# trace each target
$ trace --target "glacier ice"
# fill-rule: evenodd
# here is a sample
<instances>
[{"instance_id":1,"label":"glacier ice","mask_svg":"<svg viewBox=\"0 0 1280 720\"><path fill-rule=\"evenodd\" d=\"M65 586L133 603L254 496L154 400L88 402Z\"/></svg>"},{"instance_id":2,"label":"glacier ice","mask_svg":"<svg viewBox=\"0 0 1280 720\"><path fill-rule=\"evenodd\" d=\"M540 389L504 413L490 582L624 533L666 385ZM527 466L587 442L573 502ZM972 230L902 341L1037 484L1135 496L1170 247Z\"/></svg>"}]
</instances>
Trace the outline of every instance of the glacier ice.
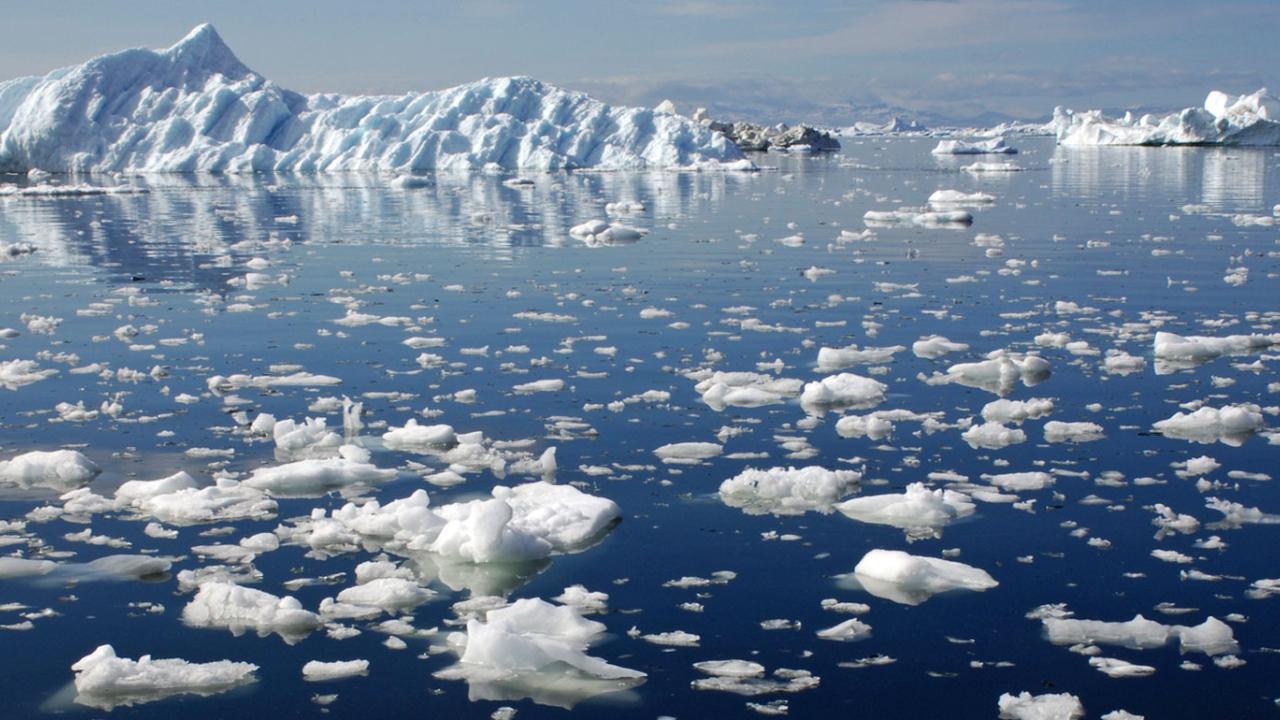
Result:
<instances>
[{"instance_id":1,"label":"glacier ice","mask_svg":"<svg viewBox=\"0 0 1280 720\"><path fill-rule=\"evenodd\" d=\"M1280 145L1280 100L1263 88L1251 94L1232 96L1216 90L1209 93L1201 108L1189 108L1162 116L1146 114L1136 118L1129 114L1122 118L1107 118L1099 110L1077 113L1061 108L1055 108L1053 120L1049 123L1061 145L1220 145L1271 146Z\"/></svg>"},{"instance_id":2,"label":"glacier ice","mask_svg":"<svg viewBox=\"0 0 1280 720\"><path fill-rule=\"evenodd\" d=\"M681 116L640 108L611 107L580 93L571 92L525 77L491 78L441 91L385 96L303 95L281 87L243 65L211 26L205 23L166 50L133 49L106 55L38 77L0 82L0 170L22 172L37 169L52 172L409 172L443 170L696 169L755 169L728 137Z\"/></svg>"}]
</instances>

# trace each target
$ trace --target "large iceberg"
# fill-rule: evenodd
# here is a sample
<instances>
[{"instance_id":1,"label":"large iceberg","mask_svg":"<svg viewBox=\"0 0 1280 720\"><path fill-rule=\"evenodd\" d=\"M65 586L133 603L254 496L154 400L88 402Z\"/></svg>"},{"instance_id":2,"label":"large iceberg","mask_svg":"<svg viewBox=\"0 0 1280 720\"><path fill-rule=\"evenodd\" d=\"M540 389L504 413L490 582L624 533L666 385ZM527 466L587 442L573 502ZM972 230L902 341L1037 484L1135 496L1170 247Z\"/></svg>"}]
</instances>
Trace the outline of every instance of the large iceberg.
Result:
<instances>
[{"instance_id":1,"label":"large iceberg","mask_svg":"<svg viewBox=\"0 0 1280 720\"><path fill-rule=\"evenodd\" d=\"M1187 108L1181 111L1161 116L1146 114L1135 118L1131 113L1122 118L1106 118L1099 109L1079 114L1057 107L1049 127L1055 131L1058 143L1064 145L1220 145L1271 146L1280 145L1280 100L1263 88L1251 94L1235 96L1219 91L1210 92L1201 108Z\"/></svg>"},{"instance_id":2,"label":"large iceberg","mask_svg":"<svg viewBox=\"0 0 1280 720\"><path fill-rule=\"evenodd\" d=\"M388 96L303 95L278 86L242 64L210 25L204 24L166 50L133 49L103 56L35 78L21 78L0 83L0 170L26 172L36 168L52 172L310 172L459 170L463 169L526 170L691 168L696 169L755 169L729 138L684 117L642 108L610 107L583 94L566 91L527 77L491 78L441 91Z\"/></svg>"}]
</instances>

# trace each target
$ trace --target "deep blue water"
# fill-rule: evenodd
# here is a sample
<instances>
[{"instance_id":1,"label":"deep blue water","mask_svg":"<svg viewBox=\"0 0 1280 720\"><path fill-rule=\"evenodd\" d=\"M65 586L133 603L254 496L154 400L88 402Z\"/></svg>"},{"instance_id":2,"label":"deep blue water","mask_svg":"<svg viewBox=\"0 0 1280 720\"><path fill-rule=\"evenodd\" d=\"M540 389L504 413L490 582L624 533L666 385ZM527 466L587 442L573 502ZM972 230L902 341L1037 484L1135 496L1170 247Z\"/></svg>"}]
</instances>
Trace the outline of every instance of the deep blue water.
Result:
<instances>
[{"instance_id":1,"label":"deep blue water","mask_svg":"<svg viewBox=\"0 0 1280 720\"><path fill-rule=\"evenodd\" d=\"M78 362L39 361L60 374L16 391L0 390L0 459L33 449L76 446L105 469L90 487L105 495L125 479L156 479L182 468L209 482L209 460L184 456L187 447L235 448L222 470L238 474L274 462L271 445L230 434L228 409L204 387L210 374L265 373L279 362L342 378L339 388L240 390L245 410L301 419L317 396L399 391L412 399L365 399L366 423L399 425L427 406L459 430L558 448L559 482L582 482L620 505L624 520L596 546L495 581L510 598L553 597L573 583L609 593L608 636L591 654L649 674L639 688L577 705L579 717L752 717L739 695L691 690L695 661L736 658L813 672L822 684L787 698L791 717L992 717L1001 692L1073 692L1094 717L1119 707L1151 718L1272 716L1280 630L1271 601L1245 598L1249 582L1280 576L1272 551L1280 526L1256 525L1155 539L1148 505L1160 502L1211 523L1206 494L1280 513L1273 482L1227 479L1229 469L1276 474L1280 449L1259 435L1236 447L1163 438L1149 430L1185 402L1277 404L1274 353L1229 357L1165 376L1154 373L1150 324L1125 336L1118 329L1159 315L1163 329L1186 334L1276 332L1278 227L1235 225L1232 214L1269 215L1280 200L1280 156L1273 149L1058 149L1045 139L1024 139L1020 173L975 176L930 156L928 140L850 140L841 154L809 158L766 157L761 174L575 174L540 177L526 190L483 176L436 176L424 188L394 189L378 178L141 179L149 194L0 200L0 242L33 242L38 252L0 262L0 325L24 331L0 350L0 360L73 352ZM299 643L185 627L178 617L188 598L170 577L149 582L0 581L0 601L57 610L28 631L0 631L2 716L105 715L70 702L71 664L105 642L120 655L242 660L259 664L258 682L224 695L163 700L110 713L135 718L315 717L314 693L338 693L332 715L483 717L508 704L523 718L566 717L566 710L524 699L470 701L465 683L432 678L455 657L423 654L434 641L408 638L408 650L388 650L377 631L339 642L317 633ZM916 378L1001 348L1037 350L1054 364L1051 379L1008 396L1054 398L1053 420L1098 422L1107 433L1098 443L1046 444L1037 419L1026 422L1027 442L999 450L971 449L954 429L928 434L906 421L885 441L839 438L833 413L808 430L798 403L717 411L702 403L681 370L755 370L755 363L782 359L785 377L815 380L818 347L906 345L934 333L972 347L932 362L901 351L878 379L890 386L886 408L944 412L948 423L975 415L996 395L958 385L929 386ZM988 502L934 539L908 543L902 531L815 511L801 516L748 515L719 501L718 484L746 468L791 464L865 468L861 495L893 491L942 469L966 475L1051 468L1090 473L1033 493L1035 514ZM1153 676L1114 680L1088 666L1087 658L1050 644L1027 612L1044 603L1067 603L1079 618L1125 621L1138 613L1171 625L1233 614L1243 667L1222 670L1201 654L1104 647L1105 655L1157 667ZM948 548L1001 583L985 593L944 593L918 606L899 605L835 584L873 547L938 557ZM938 187L990 192L999 198L966 229L878 228L871 239L836 244L840 230L862 231L864 211L920 204ZM97 516L93 533L131 539L134 551L182 557L173 570L201 565L188 548L271 530L286 519L346 502L338 496L281 500L278 519L240 523L224 538L199 538L203 526L183 528L175 541L145 537L141 522ZM282 581L351 570L367 553L315 560L286 545L255 560L265 591L294 595L310 610L344 585L283 590ZM419 370L401 327L334 325L345 309L329 297L358 291L363 313L435 318L425 329L449 340L434 352L467 363L461 371ZM625 220L650 232L634 245L590 249L567 234L617 200L641 200L647 209ZM725 441L725 453L767 453L758 459L717 458L673 472L651 453L666 442L711 441L725 424L750 430ZM1033 345L1046 330L1148 358L1146 370L1126 377L1103 373L1101 359ZM116 551L63 540L83 527L59 520L32 524L12 552L75 551L77 563ZM847 618L821 609L822 598L870 603L871 638L850 644L820 640L813 633ZM369 676L316 685L300 680L306 660L359 658L371 660ZM122 418L52 423L58 401L98 403L124 391ZM416 627L441 626L468 591L433 582L441 596L413 613ZM135 343L202 333L202 342L137 351L109 335L122 324L160 326ZM1223 464L1209 476L1230 486L1204 494L1169 465L1204 454ZM92 362L144 371L165 365L170 377L131 383L66 372ZM227 284L259 256L290 281L251 291ZM662 648L625 635L629 628L698 633L700 647ZM484 472L451 489L428 488L434 505L483 494L499 480ZM583 412L584 403L608 403L652 388L671 392L670 403ZM663 588L665 580L721 570L739 574L729 584L700 589ZM800 332L740 332L723 308L748 305L752 317ZM597 432L581 439L547 438L554 416L580 417ZM103 317L76 313L125 289L155 301L145 307L118 303ZM54 498L5 493L0 518L16 518ZM427 486L408 470L375 492L387 501ZM366 428L380 468L427 458L380 449L377 425ZM561 377L570 385L559 393L512 394L512 384ZM22 313L64 318L52 336L25 331ZM790 460L775 435L805 437L817 454ZM1193 565L1166 564L1149 556L1158 547L1196 556ZM523 310L573 315L572 324L514 319ZM985 257L977 232L1003 236L1004 256ZM650 466L592 478L578 467L615 464ZM882 653L896 663L853 670L837 664ZM1113 544L1101 550L1070 534L1068 520ZM1240 255L1251 273L1242 287L1222 281ZM1083 315L1056 315L1059 299L1099 309ZM549 362L520 375L499 366L543 357ZM475 405L432 398L474 387ZM1124 473L1125 487L1095 486L1102 471ZM1227 550L1196 550L1191 543L1217 533ZM800 630L762 630L760 621L796 619ZM1179 579L1190 567L1223 577L1215 582ZM557 354L564 337L605 336ZM1175 617L1153 609L1163 601L1196 611ZM158 615L129 608L141 600L165 605ZM876 283L916 284L915 292L878 290ZM671 318L641 319L646 307L670 309ZM1018 275L999 273L1008 259L1027 261ZM836 271L811 281L801 274L813 265ZM799 541L764 541L767 531L800 535ZM173 402L179 392L205 396L191 406ZM508 345L529 345L529 354L495 354ZM462 355L460 349L487 345L488 357ZM231 302L253 303L251 312L227 312ZM617 346L615 358L592 353L595 346ZM801 233L802 248L774 242ZM400 283L394 273L431 275ZM1080 504L1091 493L1112 503ZM1132 485L1146 475L1166 484ZM697 599L704 613L679 609Z\"/></svg>"}]
</instances>

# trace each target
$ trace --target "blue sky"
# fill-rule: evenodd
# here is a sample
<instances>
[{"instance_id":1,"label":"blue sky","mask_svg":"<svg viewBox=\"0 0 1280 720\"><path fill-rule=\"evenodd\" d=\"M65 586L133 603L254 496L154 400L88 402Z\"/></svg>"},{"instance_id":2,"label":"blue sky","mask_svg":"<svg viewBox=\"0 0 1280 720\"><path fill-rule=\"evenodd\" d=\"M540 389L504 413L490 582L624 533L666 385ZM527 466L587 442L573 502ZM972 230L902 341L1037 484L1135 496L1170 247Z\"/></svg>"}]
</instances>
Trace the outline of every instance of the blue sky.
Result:
<instances>
[{"instance_id":1,"label":"blue sky","mask_svg":"<svg viewBox=\"0 0 1280 720\"><path fill-rule=\"evenodd\" d=\"M835 106L876 101L961 116L991 110L1029 117L1047 114L1056 103L1076 107L1183 106L1199 103L1210 88L1247 93L1266 84L1280 92L1280 0L1197 2L1136 0L866 0L791 2L696 0L615 3L580 0L433 2L362 2L319 0L164 2L100 0L96 2L3 2L5 41L0 46L0 78L37 74L124 47L167 47L199 22L210 21L246 64L284 86L306 92L397 92L440 88L488 76L521 74L588 91L608 101L649 105L669 95L685 106L697 102L725 112L794 115L830 113Z\"/></svg>"}]
</instances>

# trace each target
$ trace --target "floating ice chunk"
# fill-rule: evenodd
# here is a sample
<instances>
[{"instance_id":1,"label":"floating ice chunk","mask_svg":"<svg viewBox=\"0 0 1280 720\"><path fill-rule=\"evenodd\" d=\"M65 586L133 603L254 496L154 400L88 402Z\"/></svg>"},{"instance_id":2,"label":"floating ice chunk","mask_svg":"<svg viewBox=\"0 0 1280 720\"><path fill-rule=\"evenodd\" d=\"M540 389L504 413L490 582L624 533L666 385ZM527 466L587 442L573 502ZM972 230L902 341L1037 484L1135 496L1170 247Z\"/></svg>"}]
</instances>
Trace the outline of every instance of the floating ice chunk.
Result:
<instances>
[{"instance_id":1,"label":"floating ice chunk","mask_svg":"<svg viewBox=\"0 0 1280 720\"><path fill-rule=\"evenodd\" d=\"M1020 424L1026 420L1040 418L1052 412L1055 406L1052 399L1033 398L1026 400L1015 401L1006 399L1000 399L988 403L982 408L981 415L987 422Z\"/></svg>"},{"instance_id":2,"label":"floating ice chunk","mask_svg":"<svg viewBox=\"0 0 1280 720\"><path fill-rule=\"evenodd\" d=\"M991 354L987 360L977 362L956 364L949 367L945 375L935 375L925 380L932 384L954 383L985 390L1001 396L1008 394L1019 380L1027 388L1037 385L1049 377L1051 369L1048 361L1036 355L1025 355L999 350Z\"/></svg>"},{"instance_id":3,"label":"floating ice chunk","mask_svg":"<svg viewBox=\"0 0 1280 720\"><path fill-rule=\"evenodd\" d=\"M988 480L992 485L1008 491L1016 492L1036 490L1040 490L1053 485L1055 481L1052 475L1046 472L1038 471L1018 472L983 475L984 479Z\"/></svg>"},{"instance_id":4,"label":"floating ice chunk","mask_svg":"<svg viewBox=\"0 0 1280 720\"><path fill-rule=\"evenodd\" d=\"M1226 145L1267 146L1280 145L1280 102L1263 88L1249 95L1232 96L1220 91L1211 91L1200 108L1193 107L1161 116L1145 115L1135 118L1128 114L1123 118L1107 118L1098 110L1077 113L1058 107L1049 126L1055 130L1058 143L1064 145Z\"/></svg>"},{"instance_id":5,"label":"floating ice chunk","mask_svg":"<svg viewBox=\"0 0 1280 720\"><path fill-rule=\"evenodd\" d=\"M930 533L956 519L973 514L976 507L965 494L944 489L928 490L923 483L912 483L900 494L891 493L850 499L840 503L835 507L842 513L851 518L862 522L887 525L910 531L926 530Z\"/></svg>"},{"instance_id":6,"label":"floating ice chunk","mask_svg":"<svg viewBox=\"0 0 1280 720\"><path fill-rule=\"evenodd\" d=\"M654 449L654 454L667 464L697 464L705 460L719 456L723 453L723 446L715 443L703 442L684 442L664 445Z\"/></svg>"},{"instance_id":7,"label":"floating ice chunk","mask_svg":"<svg viewBox=\"0 0 1280 720\"><path fill-rule=\"evenodd\" d=\"M1074 443L1093 442L1104 438L1104 431L1100 425L1089 422L1072 422L1050 421L1045 424L1043 429L1045 440L1051 443L1058 443L1069 442Z\"/></svg>"},{"instance_id":8,"label":"floating ice chunk","mask_svg":"<svg viewBox=\"0 0 1280 720\"><path fill-rule=\"evenodd\" d=\"M449 641L460 650L459 662L434 674L439 679L461 679L470 683L472 699L516 699L529 696L536 702L570 707L587 697L631 688L644 681L645 673L607 663L586 653L588 646L606 630L603 624L583 618L575 608L554 605L538 599L520 599L508 607L488 611L486 620L469 619L465 635L456 632Z\"/></svg>"},{"instance_id":9,"label":"floating ice chunk","mask_svg":"<svg viewBox=\"0 0 1280 720\"><path fill-rule=\"evenodd\" d=\"M665 632L644 634L639 637L652 644L665 646L684 647L696 647L700 644L701 637L698 635L679 630Z\"/></svg>"},{"instance_id":10,"label":"floating ice chunk","mask_svg":"<svg viewBox=\"0 0 1280 720\"><path fill-rule=\"evenodd\" d=\"M699 671L712 676L745 678L756 677L762 677L766 671L764 666L754 662L743 660L732 659L730 660L713 660L694 663L693 667Z\"/></svg>"},{"instance_id":11,"label":"floating ice chunk","mask_svg":"<svg viewBox=\"0 0 1280 720\"><path fill-rule=\"evenodd\" d=\"M841 437L852 438L869 437L874 440L882 439L891 435L895 427L892 421L875 413L864 415L848 415L840 418L836 424L836 431Z\"/></svg>"},{"instance_id":12,"label":"floating ice chunk","mask_svg":"<svg viewBox=\"0 0 1280 720\"><path fill-rule=\"evenodd\" d=\"M865 554L855 568L851 579L870 594L902 604L917 605L940 593L956 590L984 591L997 586L997 582L985 571L959 562L912 555L901 551L874 549Z\"/></svg>"},{"instance_id":13,"label":"floating ice chunk","mask_svg":"<svg viewBox=\"0 0 1280 720\"><path fill-rule=\"evenodd\" d=\"M853 470L831 470L818 466L809 466L804 468L778 467L767 469L749 468L721 483L719 490L720 498L727 506L739 508L749 514L799 515L809 511L831 512L833 504L854 490L861 477L861 473Z\"/></svg>"},{"instance_id":14,"label":"floating ice chunk","mask_svg":"<svg viewBox=\"0 0 1280 720\"><path fill-rule=\"evenodd\" d=\"M378 577L341 591L336 598L339 603L377 608L389 613L394 613L408 611L428 601L436 594L432 591L419 586L415 581L398 577Z\"/></svg>"},{"instance_id":15,"label":"floating ice chunk","mask_svg":"<svg viewBox=\"0 0 1280 720\"><path fill-rule=\"evenodd\" d=\"M514 392L521 394L528 394L540 392L558 392L566 386L565 380L556 378L557 379L544 379L518 384L513 387Z\"/></svg>"},{"instance_id":16,"label":"floating ice chunk","mask_svg":"<svg viewBox=\"0 0 1280 720\"><path fill-rule=\"evenodd\" d=\"M153 659L148 654L136 660L118 657L111 645L103 645L71 666L75 675L76 703L108 711L119 706L130 706L182 694L210 696L256 680L254 673L259 667L250 663L223 660L205 663L194 663L181 659Z\"/></svg>"},{"instance_id":17,"label":"floating ice chunk","mask_svg":"<svg viewBox=\"0 0 1280 720\"><path fill-rule=\"evenodd\" d=\"M625 245L636 243L643 238L648 231L618 223L609 224L602 220L594 220L572 227L569 232L571 237L582 241L589 247L603 247Z\"/></svg>"},{"instance_id":18,"label":"floating ice chunk","mask_svg":"<svg viewBox=\"0 0 1280 720\"><path fill-rule=\"evenodd\" d=\"M1079 698L1068 693L1033 695L1025 691L1016 696L1006 693L1001 695L998 700L999 718L1003 720L1080 720L1085 717L1083 706Z\"/></svg>"},{"instance_id":19,"label":"floating ice chunk","mask_svg":"<svg viewBox=\"0 0 1280 720\"><path fill-rule=\"evenodd\" d=\"M1154 341L1154 353L1156 360L1156 373L1163 374L1192 367L1226 355L1237 355L1260 351L1280 344L1280 333L1270 334L1233 335L1220 337L1200 336L1184 336L1162 331L1156 333Z\"/></svg>"},{"instance_id":20,"label":"floating ice chunk","mask_svg":"<svg viewBox=\"0 0 1280 720\"><path fill-rule=\"evenodd\" d=\"M855 618L851 618L831 627L817 631L816 636L824 640L846 641L855 641L864 639L870 636L872 627Z\"/></svg>"},{"instance_id":21,"label":"floating ice chunk","mask_svg":"<svg viewBox=\"0 0 1280 720\"><path fill-rule=\"evenodd\" d=\"M1200 456L1195 458L1191 458L1185 461L1183 470L1181 474L1191 477L1204 475L1212 472L1220 468L1221 464L1213 458L1208 456Z\"/></svg>"},{"instance_id":22,"label":"floating ice chunk","mask_svg":"<svg viewBox=\"0 0 1280 720\"><path fill-rule=\"evenodd\" d=\"M977 162L961 167L963 171L977 174L988 173L996 173L1017 172L1023 170L1023 168L1013 163L1003 162Z\"/></svg>"},{"instance_id":23,"label":"floating ice chunk","mask_svg":"<svg viewBox=\"0 0 1280 720\"><path fill-rule=\"evenodd\" d=\"M819 371L826 372L841 370L858 365L869 365L889 363L893 361L894 354L905 350L905 346L878 347L871 347L859 349L856 344L843 348L820 347L817 359L817 366Z\"/></svg>"},{"instance_id":24,"label":"floating ice chunk","mask_svg":"<svg viewBox=\"0 0 1280 720\"><path fill-rule=\"evenodd\" d=\"M247 519L264 520L275 514L276 502L257 489L245 486L231 479L220 479L214 486L196 489L194 480L185 473L177 473L169 477L148 482L124 483L116 494L116 500L142 514L171 525L192 525L222 521Z\"/></svg>"},{"instance_id":25,"label":"floating ice chunk","mask_svg":"<svg viewBox=\"0 0 1280 720\"><path fill-rule=\"evenodd\" d=\"M970 142L959 140L941 140L931 153L935 155L963 155L986 154L1016 154L1019 150L1006 144L1004 137L994 137L989 139Z\"/></svg>"},{"instance_id":26,"label":"floating ice chunk","mask_svg":"<svg viewBox=\"0 0 1280 720\"><path fill-rule=\"evenodd\" d=\"M980 425L974 425L962 433L961 437L973 448L1000 449L1027 441L1025 432L1017 428L1010 428L996 422L987 422Z\"/></svg>"},{"instance_id":27,"label":"floating ice chunk","mask_svg":"<svg viewBox=\"0 0 1280 720\"><path fill-rule=\"evenodd\" d=\"M701 395L703 401L716 410L722 410L726 407L758 407L783 402L786 398L798 396L802 392L803 382L797 379L777 378L759 373L747 372L726 372L716 371L704 377L696 375L697 383L694 390Z\"/></svg>"},{"instance_id":28,"label":"floating ice chunk","mask_svg":"<svg viewBox=\"0 0 1280 720\"><path fill-rule=\"evenodd\" d=\"M1225 528L1237 528L1245 524L1280 524L1280 515L1266 513L1255 507L1247 507L1239 503L1215 497L1206 498L1205 506L1209 509L1222 513L1224 517L1219 524Z\"/></svg>"},{"instance_id":29,"label":"floating ice chunk","mask_svg":"<svg viewBox=\"0 0 1280 720\"><path fill-rule=\"evenodd\" d=\"M37 362L30 360L18 360L0 361L0 387L15 391L20 388L46 379L56 374L58 370L52 369L39 370Z\"/></svg>"},{"instance_id":30,"label":"floating ice chunk","mask_svg":"<svg viewBox=\"0 0 1280 720\"><path fill-rule=\"evenodd\" d=\"M912 350L916 356L928 359L935 359L952 352L963 351L969 349L969 344L953 342L943 336L935 335L921 338L913 343Z\"/></svg>"},{"instance_id":31,"label":"floating ice chunk","mask_svg":"<svg viewBox=\"0 0 1280 720\"><path fill-rule=\"evenodd\" d=\"M897 225L913 225L929 227L945 227L949 226L964 227L974 222L972 214L964 210L931 210L907 208L891 211L866 211L863 216L864 222L868 227L887 227Z\"/></svg>"},{"instance_id":32,"label":"floating ice chunk","mask_svg":"<svg viewBox=\"0 0 1280 720\"><path fill-rule=\"evenodd\" d=\"M288 419L274 423L271 430L275 444L281 450L287 453L296 453L333 450L342 445L342 439L338 434L327 429L325 418L305 418L301 425L292 419Z\"/></svg>"},{"instance_id":33,"label":"floating ice chunk","mask_svg":"<svg viewBox=\"0 0 1280 720\"><path fill-rule=\"evenodd\" d=\"M511 507L513 514L511 526L515 531L546 540L554 552L569 552L582 548L596 540L621 518L620 508L611 500L587 494L570 485L556 485L545 482L533 482L513 487L497 486L492 491L494 498L505 502ZM442 514L451 505L441 509Z\"/></svg>"},{"instance_id":34,"label":"floating ice chunk","mask_svg":"<svg viewBox=\"0 0 1280 720\"><path fill-rule=\"evenodd\" d=\"M302 667L302 673L304 680L311 682L327 681L366 675L368 674L369 661L364 659L346 661L309 661Z\"/></svg>"},{"instance_id":35,"label":"floating ice chunk","mask_svg":"<svg viewBox=\"0 0 1280 720\"><path fill-rule=\"evenodd\" d=\"M1164 504L1157 503L1151 508L1157 513L1157 517L1151 522L1161 529L1157 535L1157 539L1161 539L1167 534L1173 532L1188 534L1196 532L1200 526L1200 522L1193 516L1186 514L1180 514Z\"/></svg>"},{"instance_id":36,"label":"floating ice chunk","mask_svg":"<svg viewBox=\"0 0 1280 720\"><path fill-rule=\"evenodd\" d=\"M1262 428L1264 423L1261 408L1252 404L1239 404L1217 408L1205 406L1190 413L1179 412L1171 417L1153 424L1153 429L1167 437L1205 444L1220 442L1232 446L1240 446L1254 433Z\"/></svg>"},{"instance_id":37,"label":"floating ice chunk","mask_svg":"<svg viewBox=\"0 0 1280 720\"><path fill-rule=\"evenodd\" d=\"M567 586L561 594L553 599L560 604L575 607L583 614L603 612L608 608L609 595L605 593L589 591L584 585Z\"/></svg>"},{"instance_id":38,"label":"floating ice chunk","mask_svg":"<svg viewBox=\"0 0 1280 720\"><path fill-rule=\"evenodd\" d=\"M1090 657L1089 662L1090 666L1113 678L1139 677L1153 675L1156 671L1155 667L1134 664L1120 659L1101 657Z\"/></svg>"},{"instance_id":39,"label":"floating ice chunk","mask_svg":"<svg viewBox=\"0 0 1280 720\"><path fill-rule=\"evenodd\" d=\"M839 373L815 382L806 383L800 399L802 405L808 411L815 413L850 408L857 409L873 407L884 401L887 386L875 380L850 373Z\"/></svg>"},{"instance_id":40,"label":"floating ice chunk","mask_svg":"<svg viewBox=\"0 0 1280 720\"><path fill-rule=\"evenodd\" d=\"M349 503L328 517L319 509L291 537L316 549L336 550L353 549L364 538L376 539L389 550L400 553L423 551L434 553L442 563L513 563L543 559L554 552L571 552L586 546L604 534L621 517L618 505L607 499L588 495L571 486L536 482L511 488L499 485L492 490L493 499L456 503L431 510L425 490L383 506L375 500L361 505Z\"/></svg>"},{"instance_id":41,"label":"floating ice chunk","mask_svg":"<svg viewBox=\"0 0 1280 720\"><path fill-rule=\"evenodd\" d=\"M1046 617L1041 621L1050 642L1057 645L1096 644L1116 645L1136 649L1148 649L1162 647L1175 638L1179 640L1183 652L1200 652L1210 656L1232 652L1238 649L1230 626L1212 617L1198 626L1166 625L1145 618L1139 614L1129 621L1113 622L1067 618Z\"/></svg>"},{"instance_id":42,"label":"floating ice chunk","mask_svg":"<svg viewBox=\"0 0 1280 720\"><path fill-rule=\"evenodd\" d=\"M42 576L50 573L58 566L54 561L12 557L0 557L0 580L24 577Z\"/></svg>"},{"instance_id":43,"label":"floating ice chunk","mask_svg":"<svg viewBox=\"0 0 1280 720\"><path fill-rule=\"evenodd\" d=\"M933 192L928 199L929 204L936 207L957 206L983 207L995 203L997 199L994 195L983 192L976 192L968 193L958 190L944 189Z\"/></svg>"},{"instance_id":44,"label":"floating ice chunk","mask_svg":"<svg viewBox=\"0 0 1280 720\"><path fill-rule=\"evenodd\" d=\"M189 626L207 628L226 628L236 635L252 629L262 638L274 633L292 645L319 627L321 623L319 616L302 608L301 604L291 596L279 597L263 591L228 583L215 581L202 584L195 595L184 608L182 614L183 621Z\"/></svg>"},{"instance_id":45,"label":"floating ice chunk","mask_svg":"<svg viewBox=\"0 0 1280 720\"><path fill-rule=\"evenodd\" d=\"M691 684L694 690L727 692L749 697L768 694L801 692L819 687L820 678L806 671L781 668L774 671L772 679L763 677L765 668L757 663L741 660L720 660L694 663L696 669L712 677L695 679Z\"/></svg>"},{"instance_id":46,"label":"floating ice chunk","mask_svg":"<svg viewBox=\"0 0 1280 720\"><path fill-rule=\"evenodd\" d=\"M0 484L26 489L39 487L62 491L73 489L90 483L102 470L79 451L70 450L31 451L0 462Z\"/></svg>"},{"instance_id":47,"label":"floating ice chunk","mask_svg":"<svg viewBox=\"0 0 1280 720\"><path fill-rule=\"evenodd\" d=\"M403 427L390 429L381 436L386 447L398 450L408 450L447 446L453 445L456 441L454 428L448 424L425 425L419 425L416 419L410 418Z\"/></svg>"},{"instance_id":48,"label":"floating ice chunk","mask_svg":"<svg viewBox=\"0 0 1280 720\"><path fill-rule=\"evenodd\" d=\"M345 445L337 449L341 457L333 458L300 460L282 465L255 469L243 484L247 487L265 491L275 495L301 495L317 493L358 483L374 483L395 478L396 470L378 468L369 462L370 456L367 450L354 445Z\"/></svg>"},{"instance_id":49,"label":"floating ice chunk","mask_svg":"<svg viewBox=\"0 0 1280 720\"><path fill-rule=\"evenodd\" d=\"M1131 355L1122 351L1109 351L1103 362L1104 369L1108 374L1125 375L1143 371L1146 366L1146 358Z\"/></svg>"},{"instance_id":50,"label":"floating ice chunk","mask_svg":"<svg viewBox=\"0 0 1280 720\"><path fill-rule=\"evenodd\" d=\"M71 564L59 566L58 572L82 580L137 580L145 578L154 578L168 572L172 564L167 558L144 555L119 554L100 557L87 563Z\"/></svg>"}]
</instances>

